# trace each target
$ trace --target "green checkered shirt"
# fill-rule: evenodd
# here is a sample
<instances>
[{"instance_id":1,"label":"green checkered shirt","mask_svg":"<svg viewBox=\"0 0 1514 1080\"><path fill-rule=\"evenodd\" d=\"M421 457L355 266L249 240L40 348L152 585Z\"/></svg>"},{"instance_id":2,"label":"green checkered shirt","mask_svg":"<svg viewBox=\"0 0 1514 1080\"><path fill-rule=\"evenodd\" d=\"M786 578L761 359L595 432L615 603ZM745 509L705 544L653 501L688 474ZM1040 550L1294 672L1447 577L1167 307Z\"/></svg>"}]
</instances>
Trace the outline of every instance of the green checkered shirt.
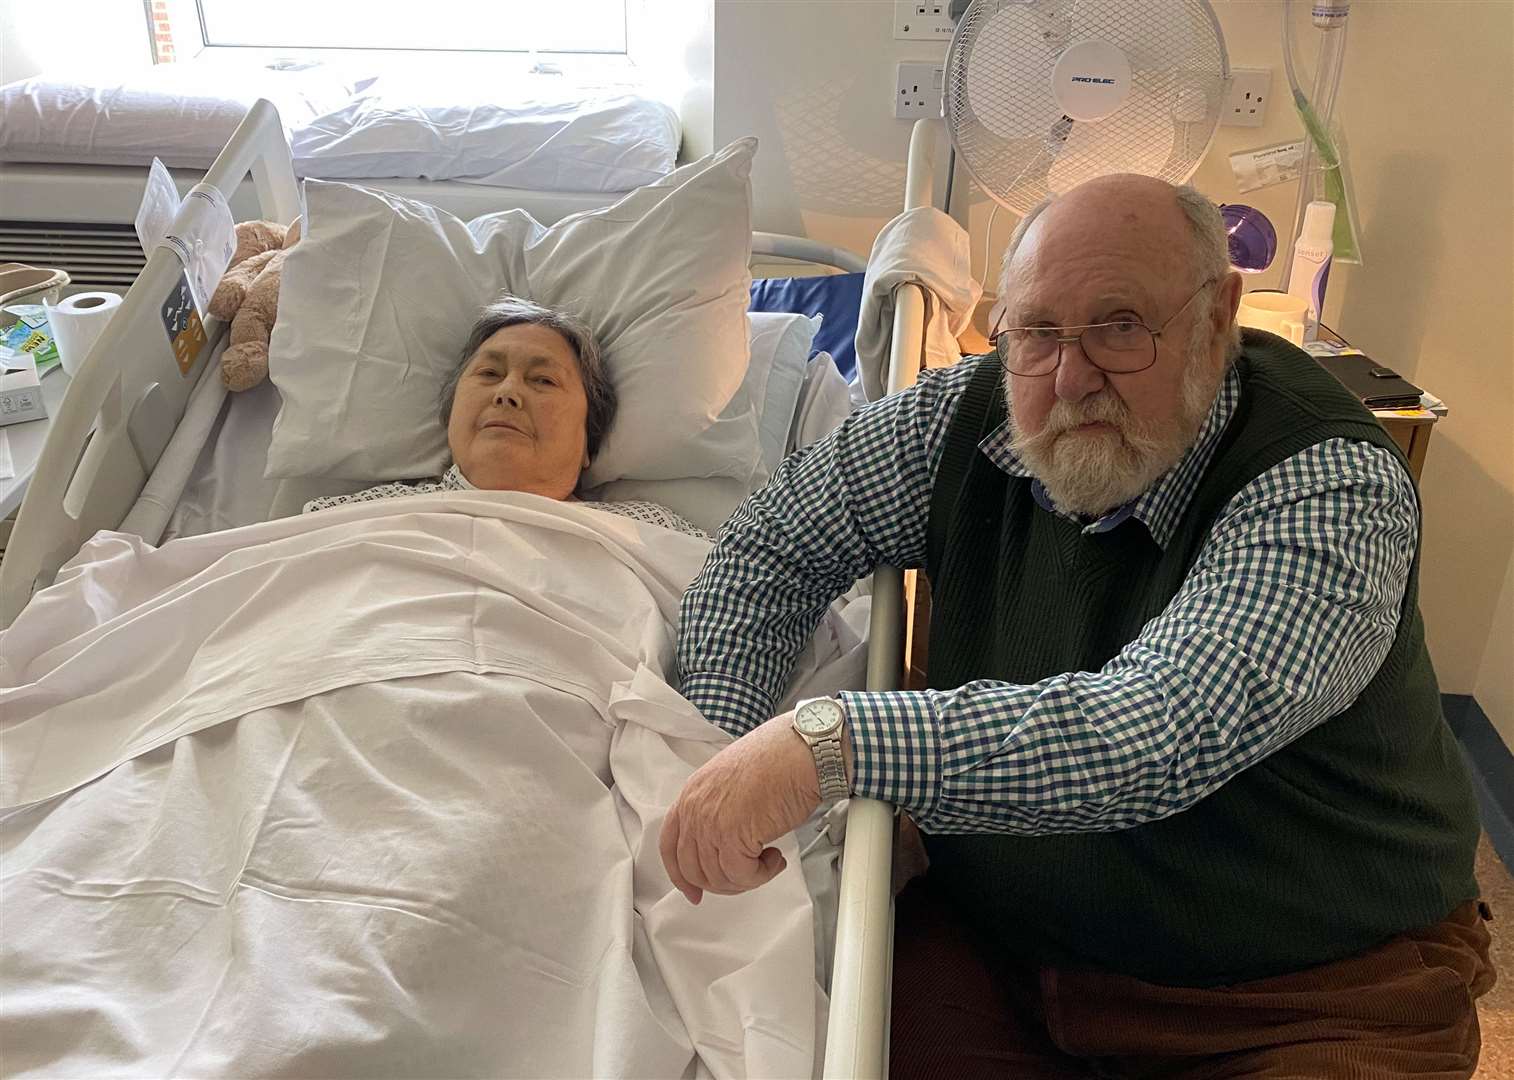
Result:
<instances>
[{"instance_id":1,"label":"green checkered shirt","mask_svg":"<svg viewBox=\"0 0 1514 1080\"><path fill-rule=\"evenodd\" d=\"M1390 451L1364 442L1330 438L1259 475L1225 506L1183 585L1166 609L1101 670L1062 673L1029 686L981 680L946 691L844 693L855 753L853 791L903 807L928 831L1038 833L1118 829L1158 819L1187 808L1241 771L1353 703L1392 645L1418 535L1419 509L1410 479ZM679 650L683 693L711 720L738 736L770 716L796 657L829 602L878 565L924 566L931 495L946 430L978 361L969 359L954 367L924 373L915 387L860 410L829 437L783 462L770 484L734 513L683 603ZM1233 370L1185 458L1133 503L1083 527L1094 533L1133 516L1165 548L1211 461L1241 393ZM1011 450L1007 423L981 442L979 451L1009 476L1030 475Z\"/></svg>"}]
</instances>

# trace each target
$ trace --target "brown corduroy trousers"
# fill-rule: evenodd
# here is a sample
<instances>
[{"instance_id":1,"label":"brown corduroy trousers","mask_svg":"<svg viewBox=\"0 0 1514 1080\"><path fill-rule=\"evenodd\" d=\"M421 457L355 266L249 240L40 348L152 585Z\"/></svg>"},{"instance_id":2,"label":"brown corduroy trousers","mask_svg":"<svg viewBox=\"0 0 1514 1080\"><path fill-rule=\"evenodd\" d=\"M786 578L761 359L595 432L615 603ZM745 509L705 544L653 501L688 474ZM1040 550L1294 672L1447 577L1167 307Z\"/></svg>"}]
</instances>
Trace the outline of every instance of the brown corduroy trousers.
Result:
<instances>
[{"instance_id":1,"label":"brown corduroy trousers","mask_svg":"<svg viewBox=\"0 0 1514 1080\"><path fill-rule=\"evenodd\" d=\"M1218 988L1167 987L1115 974L1079 969L1023 970L984 955L971 933L925 881L916 880L898 898L891 1023L890 1076L899 1080L1126 1078L1162 1080L1390 1078L1403 1077L1468 1078L1475 1069L1481 1041L1474 1001L1494 984L1484 906L1468 902L1437 925L1403 934L1360 954L1296 973Z\"/></svg>"}]
</instances>

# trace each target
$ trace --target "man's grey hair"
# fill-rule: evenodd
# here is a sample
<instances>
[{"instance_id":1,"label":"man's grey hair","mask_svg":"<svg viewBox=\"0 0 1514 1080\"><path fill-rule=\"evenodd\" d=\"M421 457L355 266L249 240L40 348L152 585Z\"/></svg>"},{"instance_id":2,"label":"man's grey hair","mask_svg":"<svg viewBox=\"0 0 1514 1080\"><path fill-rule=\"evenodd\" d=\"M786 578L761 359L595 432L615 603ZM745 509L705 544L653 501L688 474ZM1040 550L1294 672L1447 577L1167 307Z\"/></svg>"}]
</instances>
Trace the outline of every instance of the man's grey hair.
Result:
<instances>
[{"instance_id":1,"label":"man's grey hair","mask_svg":"<svg viewBox=\"0 0 1514 1080\"><path fill-rule=\"evenodd\" d=\"M592 459L613 422L617 406L616 392L605 368L600 348L588 325L573 315L506 294L501 296L482 310L463 347L457 367L442 390L438 413L444 427L449 424L456 389L469 360L487 340L500 330L522 324L538 325L555 331L567 341L576 357L588 404L586 423L587 451Z\"/></svg>"},{"instance_id":2,"label":"man's grey hair","mask_svg":"<svg viewBox=\"0 0 1514 1080\"><path fill-rule=\"evenodd\" d=\"M1189 226L1194 262L1202 280L1223 279L1230 269L1228 233L1218 208L1213 202L1191 185L1182 185L1176 189L1177 202ZM1006 295L1011 260L1032 224L1057 197L1051 196L1035 206L1018 224L1012 234L1005 252L999 284L1000 296ZM1200 312L1211 312L1213 292L1200 301Z\"/></svg>"}]
</instances>

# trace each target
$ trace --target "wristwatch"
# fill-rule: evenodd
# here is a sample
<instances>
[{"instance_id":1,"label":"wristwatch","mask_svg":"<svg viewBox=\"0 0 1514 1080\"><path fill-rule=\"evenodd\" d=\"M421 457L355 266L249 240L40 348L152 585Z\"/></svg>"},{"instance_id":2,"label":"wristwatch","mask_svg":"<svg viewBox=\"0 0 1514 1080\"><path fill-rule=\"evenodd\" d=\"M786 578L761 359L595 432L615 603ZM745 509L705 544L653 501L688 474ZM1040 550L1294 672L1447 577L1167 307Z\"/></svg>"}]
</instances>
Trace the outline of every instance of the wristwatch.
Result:
<instances>
[{"instance_id":1,"label":"wristwatch","mask_svg":"<svg viewBox=\"0 0 1514 1080\"><path fill-rule=\"evenodd\" d=\"M814 757L818 777L822 803L830 803L849 797L850 791L846 778L841 739L847 712L840 701L831 697L818 697L801 701L794 712L793 728L809 746Z\"/></svg>"}]
</instances>

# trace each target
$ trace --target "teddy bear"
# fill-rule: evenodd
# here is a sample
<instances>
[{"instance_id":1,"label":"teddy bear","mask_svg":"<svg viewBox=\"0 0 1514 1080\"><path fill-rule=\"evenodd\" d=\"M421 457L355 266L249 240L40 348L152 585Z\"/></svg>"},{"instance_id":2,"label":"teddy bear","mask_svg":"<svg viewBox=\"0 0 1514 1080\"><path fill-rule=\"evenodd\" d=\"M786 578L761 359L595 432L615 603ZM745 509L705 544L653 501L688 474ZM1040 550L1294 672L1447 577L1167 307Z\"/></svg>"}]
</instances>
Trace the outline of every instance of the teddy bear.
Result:
<instances>
[{"instance_id":1,"label":"teddy bear","mask_svg":"<svg viewBox=\"0 0 1514 1080\"><path fill-rule=\"evenodd\" d=\"M228 342L221 359L221 376L230 391L248 390L262 382L268 374L268 348L276 315L280 275L285 256L300 236L300 220L287 227L267 221L240 222L236 226L236 244L232 259L208 304L209 314L231 325Z\"/></svg>"}]
</instances>

